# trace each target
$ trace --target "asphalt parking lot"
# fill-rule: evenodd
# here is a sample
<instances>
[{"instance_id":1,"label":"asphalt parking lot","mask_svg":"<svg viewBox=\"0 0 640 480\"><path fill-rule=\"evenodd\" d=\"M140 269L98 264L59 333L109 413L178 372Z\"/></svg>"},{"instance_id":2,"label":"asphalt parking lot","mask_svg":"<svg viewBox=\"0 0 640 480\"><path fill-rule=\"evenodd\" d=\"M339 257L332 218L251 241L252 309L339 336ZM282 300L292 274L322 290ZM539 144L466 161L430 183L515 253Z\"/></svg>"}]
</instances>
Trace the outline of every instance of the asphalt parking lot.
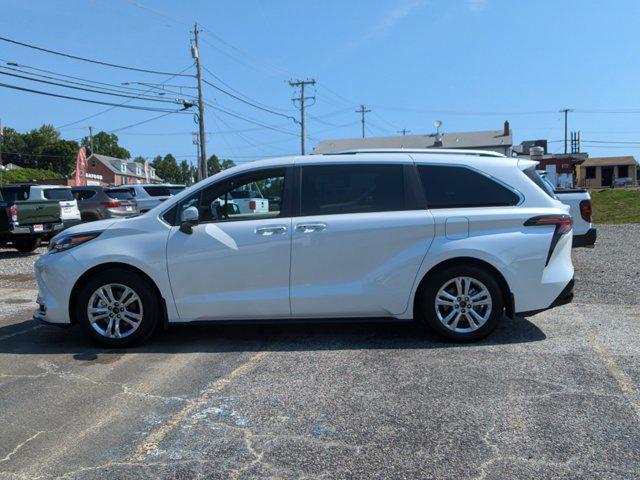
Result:
<instances>
[{"instance_id":1,"label":"asphalt parking lot","mask_svg":"<svg viewBox=\"0 0 640 480\"><path fill-rule=\"evenodd\" d=\"M0 251L0 478L338 478L504 479L509 478L638 478L640 474L640 294L640 225L600 226L597 248L574 251L577 291L575 303L529 318L506 319L495 333L483 342L469 345L445 344L410 325L339 325L174 327L136 349L107 351L94 346L76 329L64 330L32 322L35 295L32 266L37 255L21 255L9 250Z\"/></svg>"}]
</instances>

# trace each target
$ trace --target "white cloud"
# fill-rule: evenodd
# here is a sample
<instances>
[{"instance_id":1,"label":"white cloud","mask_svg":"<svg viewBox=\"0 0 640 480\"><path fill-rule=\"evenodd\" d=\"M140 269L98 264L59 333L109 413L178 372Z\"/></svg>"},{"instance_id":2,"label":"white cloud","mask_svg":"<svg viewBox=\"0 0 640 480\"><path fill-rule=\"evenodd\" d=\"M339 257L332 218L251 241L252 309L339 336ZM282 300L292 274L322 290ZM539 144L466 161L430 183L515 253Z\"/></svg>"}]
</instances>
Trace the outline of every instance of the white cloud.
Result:
<instances>
[{"instance_id":1,"label":"white cloud","mask_svg":"<svg viewBox=\"0 0 640 480\"><path fill-rule=\"evenodd\" d=\"M371 40L385 36L391 30L406 17L416 10L422 7L426 4L426 0L408 0L397 5L392 9L385 13L385 15L366 32L363 35L349 43L346 48L350 50L354 50Z\"/></svg>"},{"instance_id":2,"label":"white cloud","mask_svg":"<svg viewBox=\"0 0 640 480\"><path fill-rule=\"evenodd\" d=\"M483 10L486 6L486 0L468 0L468 8L473 12L478 12Z\"/></svg>"}]
</instances>

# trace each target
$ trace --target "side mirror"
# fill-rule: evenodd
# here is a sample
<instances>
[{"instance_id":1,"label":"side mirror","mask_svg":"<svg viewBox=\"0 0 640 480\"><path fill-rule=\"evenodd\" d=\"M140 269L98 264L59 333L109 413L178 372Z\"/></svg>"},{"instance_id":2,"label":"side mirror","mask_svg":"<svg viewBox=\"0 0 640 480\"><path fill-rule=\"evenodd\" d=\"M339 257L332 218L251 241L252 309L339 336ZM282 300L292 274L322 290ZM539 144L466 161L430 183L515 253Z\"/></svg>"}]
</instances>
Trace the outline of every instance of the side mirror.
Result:
<instances>
[{"instance_id":1,"label":"side mirror","mask_svg":"<svg viewBox=\"0 0 640 480\"><path fill-rule=\"evenodd\" d=\"M197 208L192 206L185 209L181 214L181 218L180 231L184 233L189 234L193 233L193 226L197 226L199 219L199 212Z\"/></svg>"}]
</instances>

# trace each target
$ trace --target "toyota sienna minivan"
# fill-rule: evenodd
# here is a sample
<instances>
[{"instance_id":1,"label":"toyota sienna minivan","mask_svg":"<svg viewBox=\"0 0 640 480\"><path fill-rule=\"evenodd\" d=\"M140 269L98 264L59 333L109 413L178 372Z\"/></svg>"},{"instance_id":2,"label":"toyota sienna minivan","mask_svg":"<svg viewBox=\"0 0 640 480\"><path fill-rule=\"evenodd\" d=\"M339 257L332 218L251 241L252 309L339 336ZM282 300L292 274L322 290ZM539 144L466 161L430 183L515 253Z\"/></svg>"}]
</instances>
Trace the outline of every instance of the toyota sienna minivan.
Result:
<instances>
[{"instance_id":1,"label":"toyota sienna minivan","mask_svg":"<svg viewBox=\"0 0 640 480\"><path fill-rule=\"evenodd\" d=\"M274 320L358 319L417 320L451 341L478 340L515 315L527 315L572 301L573 294L572 221L565 206L536 185L536 163L489 152L433 150L377 150L271 159L227 169L181 192L137 218L104 220L76 226L56 236L34 267L39 289L35 319L58 325L79 324L92 338L108 346L126 346L146 339L156 328L178 323ZM230 207L234 192L246 190L250 184L266 198L279 197L278 208L249 214Z\"/></svg>"}]
</instances>

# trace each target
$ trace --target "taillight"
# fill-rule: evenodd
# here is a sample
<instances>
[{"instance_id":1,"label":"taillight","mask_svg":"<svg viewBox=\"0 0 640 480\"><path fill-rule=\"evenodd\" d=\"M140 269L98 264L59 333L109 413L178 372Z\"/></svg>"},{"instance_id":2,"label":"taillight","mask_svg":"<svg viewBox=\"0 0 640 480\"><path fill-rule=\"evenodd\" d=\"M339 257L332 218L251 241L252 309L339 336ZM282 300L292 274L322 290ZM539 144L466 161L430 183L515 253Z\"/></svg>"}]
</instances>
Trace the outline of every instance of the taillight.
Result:
<instances>
[{"instance_id":1,"label":"taillight","mask_svg":"<svg viewBox=\"0 0 640 480\"><path fill-rule=\"evenodd\" d=\"M122 205L118 202L101 202L101 205L106 207L109 208L117 208L121 206Z\"/></svg>"},{"instance_id":2,"label":"taillight","mask_svg":"<svg viewBox=\"0 0 640 480\"><path fill-rule=\"evenodd\" d=\"M249 207L251 210L255 210L256 208L256 202L254 200L250 200L252 201L249 201Z\"/></svg>"},{"instance_id":3,"label":"taillight","mask_svg":"<svg viewBox=\"0 0 640 480\"><path fill-rule=\"evenodd\" d=\"M566 233L570 231L572 227L572 218L568 215L545 215L531 218L524 223L525 226L547 226L552 225L556 226L556 232L560 234Z\"/></svg>"},{"instance_id":4,"label":"taillight","mask_svg":"<svg viewBox=\"0 0 640 480\"><path fill-rule=\"evenodd\" d=\"M543 215L531 218L524 222L524 226L555 226L554 234L553 234L546 261L545 266L548 265L553 252L561 236L571 230L573 222L571 216L562 214L560 215Z\"/></svg>"},{"instance_id":5,"label":"taillight","mask_svg":"<svg viewBox=\"0 0 640 480\"><path fill-rule=\"evenodd\" d=\"M589 200L582 200L579 205L581 216L586 222L591 223L592 221L592 210L591 201Z\"/></svg>"},{"instance_id":6,"label":"taillight","mask_svg":"<svg viewBox=\"0 0 640 480\"><path fill-rule=\"evenodd\" d=\"M6 209L8 218L10 222L17 222L18 220L17 213L17 209L16 204L12 205Z\"/></svg>"}]
</instances>

